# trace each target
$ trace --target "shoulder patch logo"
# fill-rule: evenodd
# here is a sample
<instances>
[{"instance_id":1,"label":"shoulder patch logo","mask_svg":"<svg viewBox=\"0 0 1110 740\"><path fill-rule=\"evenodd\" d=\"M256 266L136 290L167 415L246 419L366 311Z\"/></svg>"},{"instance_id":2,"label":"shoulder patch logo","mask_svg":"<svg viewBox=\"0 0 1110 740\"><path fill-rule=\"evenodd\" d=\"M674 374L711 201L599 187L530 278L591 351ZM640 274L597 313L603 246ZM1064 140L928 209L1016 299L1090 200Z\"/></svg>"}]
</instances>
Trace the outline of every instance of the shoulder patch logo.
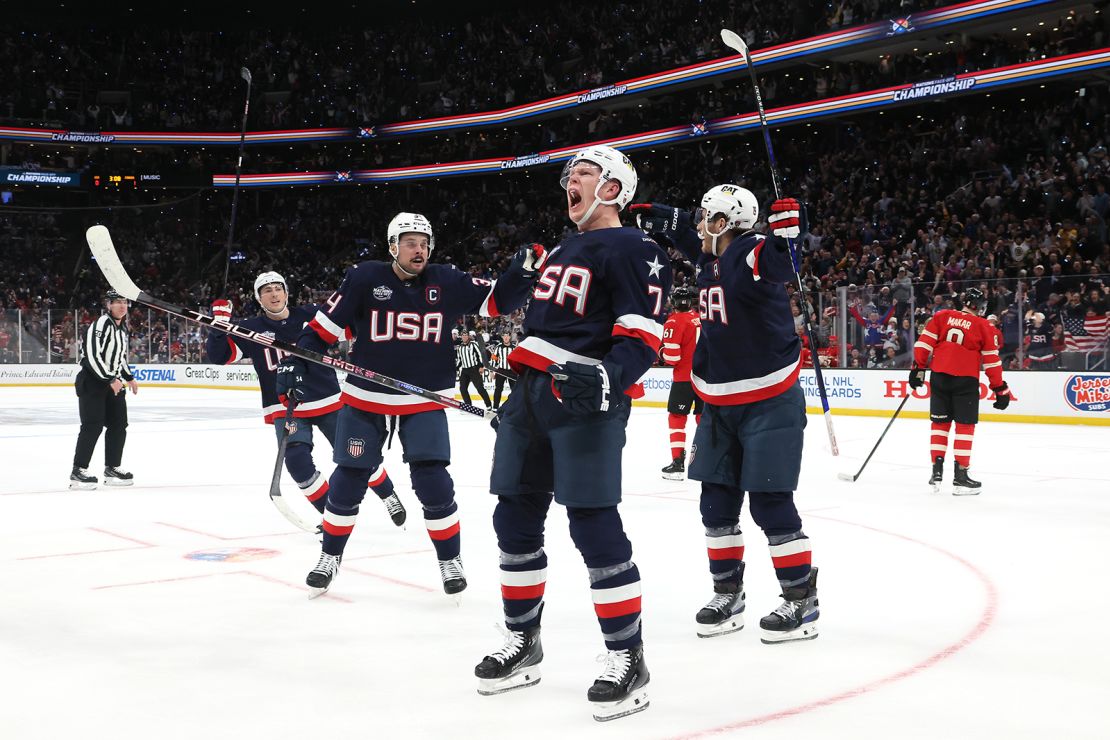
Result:
<instances>
[{"instance_id":1,"label":"shoulder patch logo","mask_svg":"<svg viewBox=\"0 0 1110 740\"><path fill-rule=\"evenodd\" d=\"M373 288L372 294L375 299L381 301L385 301L390 299L393 293L392 289L385 285L381 285Z\"/></svg>"}]
</instances>

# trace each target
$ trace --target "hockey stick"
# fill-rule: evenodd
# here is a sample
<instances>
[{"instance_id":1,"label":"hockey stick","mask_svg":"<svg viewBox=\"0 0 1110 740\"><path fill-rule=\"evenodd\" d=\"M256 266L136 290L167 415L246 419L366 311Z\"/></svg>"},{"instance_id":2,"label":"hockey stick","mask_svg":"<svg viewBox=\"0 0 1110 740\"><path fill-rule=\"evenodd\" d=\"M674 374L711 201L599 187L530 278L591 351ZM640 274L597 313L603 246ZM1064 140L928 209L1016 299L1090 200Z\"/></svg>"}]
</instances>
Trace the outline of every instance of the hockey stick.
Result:
<instances>
[{"instance_id":1,"label":"hockey stick","mask_svg":"<svg viewBox=\"0 0 1110 740\"><path fill-rule=\"evenodd\" d=\"M231 251L235 229L241 172L243 158L252 79L251 71L246 67L241 67L240 74L247 84L242 121L232 207L226 250L225 271L222 294L226 296L231 256Z\"/></svg>"},{"instance_id":2,"label":"hockey stick","mask_svg":"<svg viewBox=\"0 0 1110 740\"><path fill-rule=\"evenodd\" d=\"M87 230L86 237L91 251L102 273L113 288L128 299L194 322L215 328L250 342L273 348L297 357L360 377L374 383L487 419L492 418L492 412L387 376L346 361L299 347L294 344L255 332L238 325L211 317L158 299L140 290L123 267L108 230L104 225L94 225Z\"/></svg>"},{"instance_id":3,"label":"hockey stick","mask_svg":"<svg viewBox=\"0 0 1110 740\"><path fill-rule=\"evenodd\" d=\"M287 500L282 494L280 486L281 475L290 433L289 426L293 419L294 410L296 403L290 400L282 424L282 435L278 447L278 451L269 491L269 497L281 514L291 523L302 530L315 534L320 531L320 525L308 523L292 510Z\"/></svg>"},{"instance_id":4,"label":"hockey stick","mask_svg":"<svg viewBox=\"0 0 1110 740\"><path fill-rule=\"evenodd\" d=\"M860 476L871 458L877 450L894 421L896 419L911 396L908 392L892 416L883 432L860 468L854 476L846 473L838 473L837 476L840 480L855 482Z\"/></svg>"},{"instance_id":5,"label":"hockey stick","mask_svg":"<svg viewBox=\"0 0 1110 740\"><path fill-rule=\"evenodd\" d=\"M746 43L735 33L727 29L721 29L721 36L725 45L741 54L749 70L757 104L761 128L768 157L772 183L776 199L781 198L778 170L771 141L760 88ZM803 304L801 309L810 347L816 358L816 337L810 317L809 303L806 297L806 291L799 270L799 263L794 240L788 237L787 240L798 288ZM836 457L839 453L832 421L826 388L819 362L814 361L814 368L832 454Z\"/></svg>"}]
</instances>

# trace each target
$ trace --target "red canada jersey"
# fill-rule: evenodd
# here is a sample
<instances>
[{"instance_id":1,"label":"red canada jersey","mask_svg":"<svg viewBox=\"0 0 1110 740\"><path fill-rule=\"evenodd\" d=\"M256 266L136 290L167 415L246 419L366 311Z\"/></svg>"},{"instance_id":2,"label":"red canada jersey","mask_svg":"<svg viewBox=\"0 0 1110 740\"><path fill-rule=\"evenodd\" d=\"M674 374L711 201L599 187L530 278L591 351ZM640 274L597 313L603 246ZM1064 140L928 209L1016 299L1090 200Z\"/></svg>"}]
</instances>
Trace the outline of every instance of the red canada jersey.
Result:
<instances>
[{"instance_id":1,"label":"red canada jersey","mask_svg":"<svg viewBox=\"0 0 1110 740\"><path fill-rule=\"evenodd\" d=\"M994 328L983 318L963 311L943 310L935 314L929 321L914 346L914 359L918 367L929 367L934 371L956 376L979 377L980 365L987 376L991 387L1002 385L1002 373L999 352L999 338Z\"/></svg>"},{"instance_id":2,"label":"red canada jersey","mask_svg":"<svg viewBox=\"0 0 1110 740\"><path fill-rule=\"evenodd\" d=\"M662 358L669 365L674 367L673 381L690 382L694 351L700 334L701 320L697 311L692 310L685 312L673 312L665 323L663 331Z\"/></svg>"}]
</instances>

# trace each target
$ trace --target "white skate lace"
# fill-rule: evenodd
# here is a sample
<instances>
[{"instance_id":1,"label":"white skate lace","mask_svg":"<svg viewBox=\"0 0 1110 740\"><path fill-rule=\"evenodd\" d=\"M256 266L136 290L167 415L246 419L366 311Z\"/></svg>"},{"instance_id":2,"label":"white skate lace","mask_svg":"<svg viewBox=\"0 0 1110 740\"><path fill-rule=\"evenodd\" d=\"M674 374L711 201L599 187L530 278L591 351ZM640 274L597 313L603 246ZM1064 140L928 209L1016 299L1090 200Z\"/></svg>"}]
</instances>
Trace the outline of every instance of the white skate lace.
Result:
<instances>
[{"instance_id":1,"label":"white skate lace","mask_svg":"<svg viewBox=\"0 0 1110 740\"><path fill-rule=\"evenodd\" d=\"M707 609L719 611L724 611L736 594L716 594L706 606Z\"/></svg>"},{"instance_id":2,"label":"white skate lace","mask_svg":"<svg viewBox=\"0 0 1110 740\"><path fill-rule=\"evenodd\" d=\"M503 633L506 639L505 645L488 656L503 665L518 654L523 647L525 640L523 632L510 630L500 624L496 624L497 629Z\"/></svg>"},{"instance_id":3,"label":"white skate lace","mask_svg":"<svg viewBox=\"0 0 1110 740\"><path fill-rule=\"evenodd\" d=\"M802 603L803 602L786 600L771 613L778 614L786 619L791 620L795 618L796 611L801 607Z\"/></svg>"},{"instance_id":4,"label":"white skate lace","mask_svg":"<svg viewBox=\"0 0 1110 740\"><path fill-rule=\"evenodd\" d=\"M597 657L598 662L604 661L606 665L602 673L596 680L618 684L622 681L628 671L631 664L631 652L628 650L611 650L606 653Z\"/></svg>"},{"instance_id":5,"label":"white skate lace","mask_svg":"<svg viewBox=\"0 0 1110 740\"><path fill-rule=\"evenodd\" d=\"M404 507L396 494L392 494L383 500L386 508L388 515L392 517L400 512L404 511Z\"/></svg>"},{"instance_id":6,"label":"white skate lace","mask_svg":"<svg viewBox=\"0 0 1110 740\"><path fill-rule=\"evenodd\" d=\"M326 553L322 553L318 562L312 571L332 575L338 570L338 558Z\"/></svg>"},{"instance_id":7,"label":"white skate lace","mask_svg":"<svg viewBox=\"0 0 1110 740\"><path fill-rule=\"evenodd\" d=\"M126 476L129 472L121 467L110 467L106 469L111 474L122 476ZM81 471L84 472L84 470Z\"/></svg>"},{"instance_id":8,"label":"white skate lace","mask_svg":"<svg viewBox=\"0 0 1110 740\"><path fill-rule=\"evenodd\" d=\"M439 561L439 567L441 575L441 579L445 582L449 580L456 579L465 578L460 557L444 561Z\"/></svg>"}]
</instances>

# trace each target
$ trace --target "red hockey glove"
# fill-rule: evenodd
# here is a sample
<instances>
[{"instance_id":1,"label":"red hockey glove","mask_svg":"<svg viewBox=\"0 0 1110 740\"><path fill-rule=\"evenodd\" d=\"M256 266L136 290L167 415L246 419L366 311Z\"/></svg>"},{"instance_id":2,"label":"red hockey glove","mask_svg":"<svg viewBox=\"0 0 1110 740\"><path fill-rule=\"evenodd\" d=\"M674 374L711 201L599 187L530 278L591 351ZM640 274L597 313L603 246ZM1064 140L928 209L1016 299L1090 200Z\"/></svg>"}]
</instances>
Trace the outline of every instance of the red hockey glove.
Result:
<instances>
[{"instance_id":1,"label":"red hockey glove","mask_svg":"<svg viewBox=\"0 0 1110 740\"><path fill-rule=\"evenodd\" d=\"M232 303L226 299L217 299L211 305L211 310L213 318L222 321L229 322L232 314Z\"/></svg>"},{"instance_id":2,"label":"red hockey glove","mask_svg":"<svg viewBox=\"0 0 1110 740\"><path fill-rule=\"evenodd\" d=\"M776 236L782 238L795 238L800 234L801 206L797 199L789 198L775 200L771 206L771 214L767 220L772 229L772 233Z\"/></svg>"}]
</instances>

